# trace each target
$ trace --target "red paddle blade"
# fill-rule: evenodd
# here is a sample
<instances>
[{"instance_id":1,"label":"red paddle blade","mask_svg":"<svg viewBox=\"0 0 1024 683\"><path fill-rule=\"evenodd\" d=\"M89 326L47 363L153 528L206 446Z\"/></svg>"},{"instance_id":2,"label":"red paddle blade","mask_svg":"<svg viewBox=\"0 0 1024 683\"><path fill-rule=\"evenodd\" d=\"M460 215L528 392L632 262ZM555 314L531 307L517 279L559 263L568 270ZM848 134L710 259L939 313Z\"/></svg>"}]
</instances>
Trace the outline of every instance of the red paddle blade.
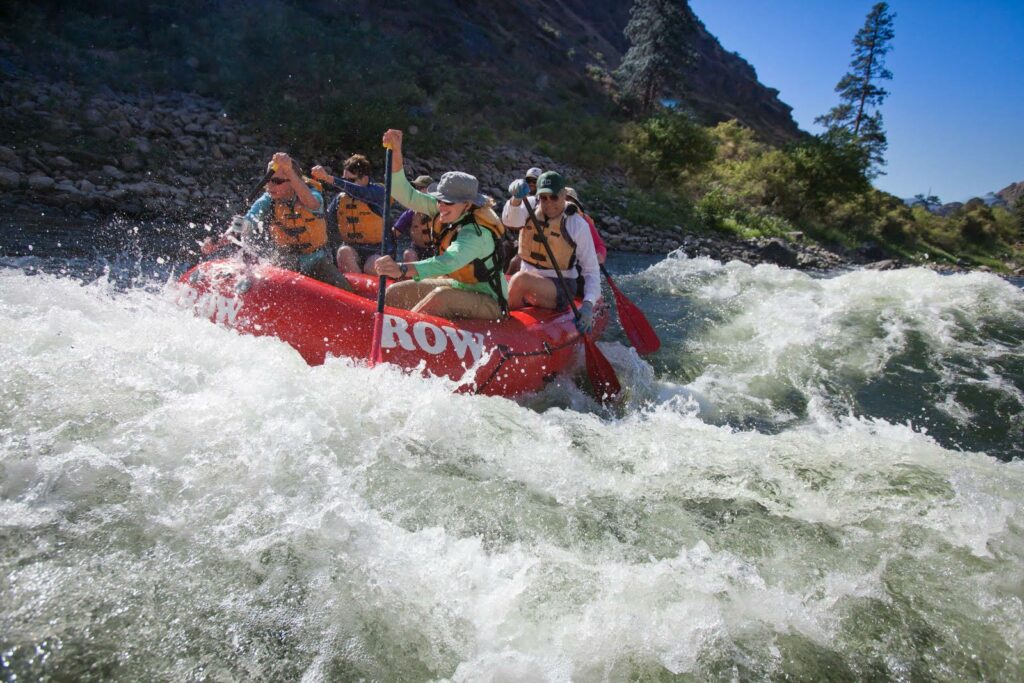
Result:
<instances>
[{"instance_id":1,"label":"red paddle blade","mask_svg":"<svg viewBox=\"0 0 1024 683\"><path fill-rule=\"evenodd\" d=\"M602 404L606 404L615 400L621 392L621 387L614 370L608 360L588 336L583 336L585 348L585 364L588 377L597 397Z\"/></svg>"},{"instance_id":2,"label":"red paddle blade","mask_svg":"<svg viewBox=\"0 0 1024 683\"><path fill-rule=\"evenodd\" d=\"M646 355L653 353L660 348L660 340L642 311L619 290L609 276L607 281L613 293L621 326L632 344L639 354Z\"/></svg>"},{"instance_id":3,"label":"red paddle blade","mask_svg":"<svg viewBox=\"0 0 1024 683\"><path fill-rule=\"evenodd\" d=\"M369 363L371 367L383 361L382 354L382 335L384 314L381 312L376 312L374 320L374 327L371 350L369 358Z\"/></svg>"}]
</instances>

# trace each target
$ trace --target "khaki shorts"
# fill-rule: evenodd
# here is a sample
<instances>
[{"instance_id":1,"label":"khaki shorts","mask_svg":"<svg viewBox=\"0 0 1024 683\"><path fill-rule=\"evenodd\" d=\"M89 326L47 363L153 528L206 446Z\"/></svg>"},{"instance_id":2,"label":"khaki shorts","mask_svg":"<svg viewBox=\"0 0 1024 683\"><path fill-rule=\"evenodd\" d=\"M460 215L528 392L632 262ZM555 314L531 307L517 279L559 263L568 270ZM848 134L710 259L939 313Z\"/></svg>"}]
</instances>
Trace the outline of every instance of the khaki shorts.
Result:
<instances>
[{"instance_id":1,"label":"khaki shorts","mask_svg":"<svg viewBox=\"0 0 1024 683\"><path fill-rule=\"evenodd\" d=\"M419 281L404 281L392 284L388 287L385 297L386 304L390 306L450 319L462 318L473 319L500 319L501 309L496 299L486 294L453 287L449 278L429 278Z\"/></svg>"}]
</instances>

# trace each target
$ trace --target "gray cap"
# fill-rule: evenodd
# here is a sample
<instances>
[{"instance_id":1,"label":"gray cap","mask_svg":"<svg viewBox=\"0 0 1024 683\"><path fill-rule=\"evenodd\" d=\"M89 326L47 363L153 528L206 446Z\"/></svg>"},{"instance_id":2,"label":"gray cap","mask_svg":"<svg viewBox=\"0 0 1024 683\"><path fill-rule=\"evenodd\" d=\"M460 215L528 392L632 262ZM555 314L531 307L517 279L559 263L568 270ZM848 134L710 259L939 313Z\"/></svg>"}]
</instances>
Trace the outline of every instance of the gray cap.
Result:
<instances>
[{"instance_id":1,"label":"gray cap","mask_svg":"<svg viewBox=\"0 0 1024 683\"><path fill-rule=\"evenodd\" d=\"M451 171L442 175L435 191L429 193L441 201L450 203L469 202L481 206L487 203L487 197L479 192L479 184L477 178L469 174L456 171Z\"/></svg>"},{"instance_id":2,"label":"gray cap","mask_svg":"<svg viewBox=\"0 0 1024 683\"><path fill-rule=\"evenodd\" d=\"M532 178L536 179L543 173L542 169L538 167L531 167L526 173L525 178Z\"/></svg>"}]
</instances>

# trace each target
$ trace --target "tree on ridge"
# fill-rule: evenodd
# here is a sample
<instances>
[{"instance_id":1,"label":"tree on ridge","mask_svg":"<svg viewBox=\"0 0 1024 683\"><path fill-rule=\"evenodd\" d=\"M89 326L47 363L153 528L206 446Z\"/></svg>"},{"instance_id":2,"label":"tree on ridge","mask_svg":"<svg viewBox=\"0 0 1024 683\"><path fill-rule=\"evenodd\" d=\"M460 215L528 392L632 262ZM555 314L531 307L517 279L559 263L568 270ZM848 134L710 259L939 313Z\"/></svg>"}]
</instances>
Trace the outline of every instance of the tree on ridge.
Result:
<instances>
[{"instance_id":1,"label":"tree on ridge","mask_svg":"<svg viewBox=\"0 0 1024 683\"><path fill-rule=\"evenodd\" d=\"M624 32L631 46L614 74L624 97L639 114L648 114L667 90L680 84L682 75L696 58L689 41L696 27L696 20L686 0L636 0L631 10L630 19Z\"/></svg>"},{"instance_id":2,"label":"tree on ridge","mask_svg":"<svg viewBox=\"0 0 1024 683\"><path fill-rule=\"evenodd\" d=\"M885 67L885 57L892 48L891 42L895 35L893 25L894 16L886 2L878 2L870 11L863 26L854 37L851 69L837 84L835 90L839 94L841 102L826 114L815 119L815 123L822 125L830 132L842 129L852 136L852 140L864 150L869 165L865 170L869 177L881 174L880 167L885 164L884 155L887 148L887 139L879 109L889 92L879 85L879 81L892 79L892 73Z\"/></svg>"}]
</instances>

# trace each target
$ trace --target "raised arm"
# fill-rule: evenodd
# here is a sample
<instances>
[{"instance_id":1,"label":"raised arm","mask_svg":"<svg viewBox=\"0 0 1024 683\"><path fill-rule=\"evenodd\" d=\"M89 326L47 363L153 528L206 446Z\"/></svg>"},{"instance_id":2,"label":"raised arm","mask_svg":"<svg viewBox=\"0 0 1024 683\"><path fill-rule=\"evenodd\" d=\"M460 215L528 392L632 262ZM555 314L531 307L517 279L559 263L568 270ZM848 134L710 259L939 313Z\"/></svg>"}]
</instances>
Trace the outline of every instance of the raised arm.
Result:
<instances>
[{"instance_id":1,"label":"raised arm","mask_svg":"<svg viewBox=\"0 0 1024 683\"><path fill-rule=\"evenodd\" d=\"M273 156L271 163L279 173L287 177L300 202L308 209L315 212L322 211L322 199L318 199L296 171L291 159L287 153L279 152Z\"/></svg>"},{"instance_id":2,"label":"raised arm","mask_svg":"<svg viewBox=\"0 0 1024 683\"><path fill-rule=\"evenodd\" d=\"M433 216L438 213L437 200L431 195L420 192L413 187L405 175L402 151L402 130L390 129L383 134L383 146L392 148L392 198L400 204L417 212Z\"/></svg>"}]
</instances>

